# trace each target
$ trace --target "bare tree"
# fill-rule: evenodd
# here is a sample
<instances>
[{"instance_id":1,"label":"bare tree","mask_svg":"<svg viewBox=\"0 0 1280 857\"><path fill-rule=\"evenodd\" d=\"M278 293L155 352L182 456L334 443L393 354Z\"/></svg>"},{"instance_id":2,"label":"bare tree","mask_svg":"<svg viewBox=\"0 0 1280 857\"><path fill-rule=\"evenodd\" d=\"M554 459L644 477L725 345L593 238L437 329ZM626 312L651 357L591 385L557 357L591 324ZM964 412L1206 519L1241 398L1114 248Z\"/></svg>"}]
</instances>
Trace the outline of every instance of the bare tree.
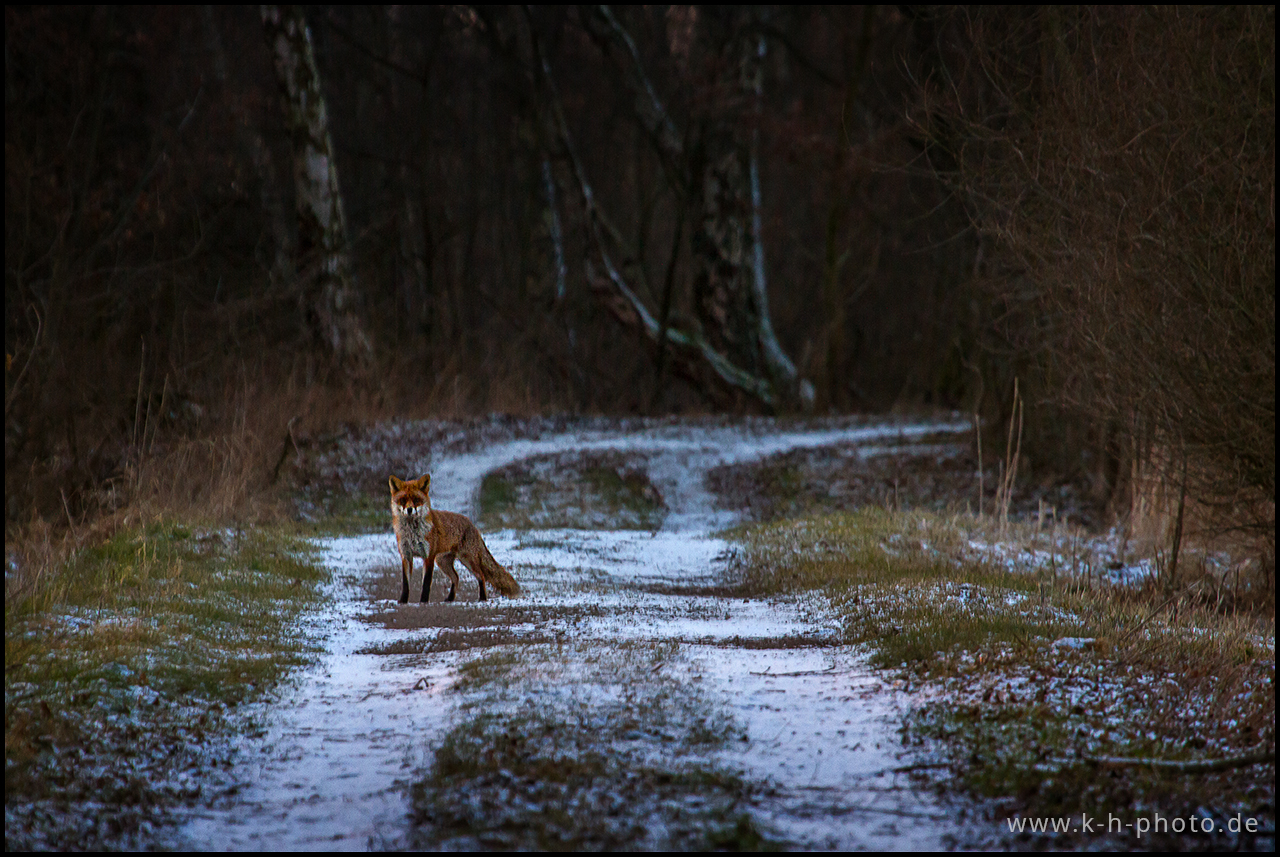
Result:
<instances>
[{"instance_id":1,"label":"bare tree","mask_svg":"<svg viewBox=\"0 0 1280 857\"><path fill-rule=\"evenodd\" d=\"M965 55L991 88L985 100L944 114L955 130L957 171L1004 268L998 283L1016 342L1036 358L1058 401L1101 426L1136 472L1155 472L1164 482L1178 542L1185 500L1194 500L1220 514L1224 526L1250 528L1274 545L1275 450L1274 9L1265 7L1138 10L1110 7L1048 8L998 21L966 11L959 16L975 47Z\"/></svg>"},{"instance_id":2,"label":"bare tree","mask_svg":"<svg viewBox=\"0 0 1280 857\"><path fill-rule=\"evenodd\" d=\"M303 312L309 329L339 369L356 375L368 370L373 350L358 311L359 301L347 254L347 233L325 101L313 53L310 34L300 7L264 5L260 10L281 90L292 145L298 225L298 257L303 274Z\"/></svg>"},{"instance_id":3,"label":"bare tree","mask_svg":"<svg viewBox=\"0 0 1280 857\"><path fill-rule=\"evenodd\" d=\"M630 92L635 116L645 131L692 219L691 244L695 268L693 285L696 320L670 319L670 269L658 311L642 301L641 292L656 293L629 281L613 258L630 255L620 234L602 210L572 139L549 64L535 43L556 138L569 160L587 218L589 243L605 274L590 279L618 319L638 329L656 345L661 368L668 348L675 348L684 358L704 361L724 383L746 392L773 410L811 409L815 392L780 345L771 322L761 224L762 199L759 171L759 130L720 116L703 116L694 144L678 129L645 68L634 39L611 9L602 5L583 17L589 31L605 51L615 54L624 87ZM765 40L742 29L730 41L734 97L758 114L762 93Z\"/></svg>"}]
</instances>

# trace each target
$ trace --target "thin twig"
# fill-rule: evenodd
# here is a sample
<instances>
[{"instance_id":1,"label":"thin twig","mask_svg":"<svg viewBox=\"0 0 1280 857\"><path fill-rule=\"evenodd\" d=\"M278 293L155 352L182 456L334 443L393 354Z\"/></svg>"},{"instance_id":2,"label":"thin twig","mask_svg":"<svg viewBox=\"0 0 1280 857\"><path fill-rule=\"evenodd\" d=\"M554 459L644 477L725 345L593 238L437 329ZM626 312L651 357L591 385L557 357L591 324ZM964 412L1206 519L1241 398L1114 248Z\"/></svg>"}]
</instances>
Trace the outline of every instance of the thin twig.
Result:
<instances>
[{"instance_id":1,"label":"thin twig","mask_svg":"<svg viewBox=\"0 0 1280 857\"><path fill-rule=\"evenodd\" d=\"M951 768L951 762L935 762L933 763L921 763L897 767L889 770L894 773L907 773L919 770L925 770Z\"/></svg>"},{"instance_id":2,"label":"thin twig","mask_svg":"<svg viewBox=\"0 0 1280 857\"><path fill-rule=\"evenodd\" d=\"M750 671L751 675L770 677L791 677L821 675L826 675L831 674L837 671L837 666L833 665L825 670L815 670L779 673L774 673L767 671L762 672Z\"/></svg>"},{"instance_id":3,"label":"thin twig","mask_svg":"<svg viewBox=\"0 0 1280 857\"><path fill-rule=\"evenodd\" d=\"M1082 757L1082 761L1106 767L1147 767L1155 769L1188 774L1198 774L1211 773L1259 764L1275 764L1275 751L1258 750L1254 752L1220 759L1204 760L1167 760L1123 757ZM1058 763L1069 764L1079 760L1059 759Z\"/></svg>"},{"instance_id":4,"label":"thin twig","mask_svg":"<svg viewBox=\"0 0 1280 857\"><path fill-rule=\"evenodd\" d=\"M1139 624L1129 631L1124 634L1116 643L1116 648L1118 648L1126 642L1134 635L1143 628L1161 611L1172 601L1179 596L1176 593L1168 598L1150 612Z\"/></svg>"}]
</instances>

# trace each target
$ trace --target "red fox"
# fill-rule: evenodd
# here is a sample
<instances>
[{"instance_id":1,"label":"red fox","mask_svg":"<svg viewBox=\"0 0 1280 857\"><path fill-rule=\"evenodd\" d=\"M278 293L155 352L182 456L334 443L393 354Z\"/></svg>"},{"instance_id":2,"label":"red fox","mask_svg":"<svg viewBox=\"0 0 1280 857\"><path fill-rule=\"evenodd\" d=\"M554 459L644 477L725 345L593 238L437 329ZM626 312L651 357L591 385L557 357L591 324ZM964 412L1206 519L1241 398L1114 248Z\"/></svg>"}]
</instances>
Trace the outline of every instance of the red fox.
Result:
<instances>
[{"instance_id":1,"label":"red fox","mask_svg":"<svg viewBox=\"0 0 1280 857\"><path fill-rule=\"evenodd\" d=\"M487 600L486 581L500 594L506 596L520 595L520 587L509 573L491 555L472 521L460 514L432 509L429 497L430 474L406 482L394 476L389 477L393 525L402 562L402 591L398 602L408 603L413 557L422 557L425 562L421 603L428 603L434 568L437 562L451 582L447 601L454 602L459 578L453 563L456 556L479 581L480 600Z\"/></svg>"}]
</instances>

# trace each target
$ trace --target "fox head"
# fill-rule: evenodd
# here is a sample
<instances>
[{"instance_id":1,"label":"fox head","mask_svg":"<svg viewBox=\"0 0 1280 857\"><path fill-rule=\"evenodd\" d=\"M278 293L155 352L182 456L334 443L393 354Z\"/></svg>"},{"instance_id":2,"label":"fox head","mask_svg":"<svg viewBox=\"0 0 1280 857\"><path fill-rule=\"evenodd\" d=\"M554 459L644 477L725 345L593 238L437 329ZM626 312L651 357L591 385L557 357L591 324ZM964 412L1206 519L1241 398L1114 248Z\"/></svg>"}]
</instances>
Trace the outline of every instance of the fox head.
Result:
<instances>
[{"instance_id":1,"label":"fox head","mask_svg":"<svg viewBox=\"0 0 1280 857\"><path fill-rule=\"evenodd\" d=\"M424 514L430 511L429 491L430 475L426 474L415 480L406 481L400 479L393 475L389 477L393 514L403 514L413 516Z\"/></svg>"}]
</instances>

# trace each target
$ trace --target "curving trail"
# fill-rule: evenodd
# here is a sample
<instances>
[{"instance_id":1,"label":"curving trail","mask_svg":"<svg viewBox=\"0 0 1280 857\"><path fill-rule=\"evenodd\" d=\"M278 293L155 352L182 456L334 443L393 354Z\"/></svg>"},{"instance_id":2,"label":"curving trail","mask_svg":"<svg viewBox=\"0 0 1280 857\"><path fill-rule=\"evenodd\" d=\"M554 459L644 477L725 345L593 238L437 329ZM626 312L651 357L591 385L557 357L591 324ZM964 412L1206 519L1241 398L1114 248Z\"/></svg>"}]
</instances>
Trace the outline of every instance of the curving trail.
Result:
<instances>
[{"instance_id":1,"label":"curving trail","mask_svg":"<svg viewBox=\"0 0 1280 857\"><path fill-rule=\"evenodd\" d=\"M392 536L383 534L326 540L325 561L334 571L330 603L316 620L327 650L275 703L253 712L267 723L264 737L248 745L217 802L193 814L181 831L181 845L212 850L357 850L406 846L407 786L429 765L441 735L457 722L465 694L451 692L461 665L493 647L538 640L571 640L575 646L608 648L625 641L671 645L677 654L669 668L731 714L748 739L710 752L715 761L770 786L750 809L760 824L798 847L813 849L933 850L949 846L960 833L958 823L900 773L898 723L908 699L869 670L858 650L841 644L820 600L773 602L713 595L728 544L712 534L738 520L735 510L717 509L703 479L709 469L799 448L855 443L864 457L927 435L962 434L971 428L965 422L859 425L809 430L757 423L719 426L668 424L632 431L573 432L531 440L513 440L420 464L432 473L433 505L473 516L481 478L496 468L548 453L618 451L642 457L669 510L660 531L577 530L485 532L486 543L526 590L520 600L398 606L399 564ZM474 582L464 573L459 599L475 598Z\"/></svg>"}]
</instances>

